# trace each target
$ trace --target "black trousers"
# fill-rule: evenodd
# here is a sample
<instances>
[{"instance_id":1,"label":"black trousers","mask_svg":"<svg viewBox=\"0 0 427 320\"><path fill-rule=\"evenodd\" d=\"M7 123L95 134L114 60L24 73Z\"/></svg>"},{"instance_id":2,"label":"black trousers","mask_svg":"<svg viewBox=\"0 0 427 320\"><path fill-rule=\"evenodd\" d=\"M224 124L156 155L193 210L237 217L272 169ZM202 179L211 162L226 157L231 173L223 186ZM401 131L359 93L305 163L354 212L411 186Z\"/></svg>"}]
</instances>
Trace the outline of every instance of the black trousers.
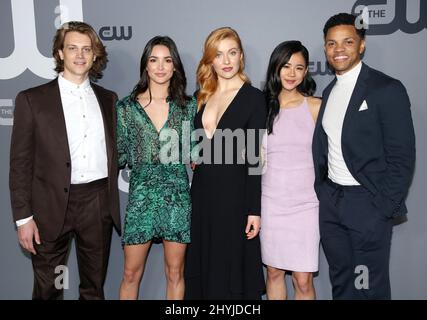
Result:
<instances>
[{"instance_id":1,"label":"black trousers","mask_svg":"<svg viewBox=\"0 0 427 320\"><path fill-rule=\"evenodd\" d=\"M64 226L60 236L56 240L51 242L43 240L43 230L40 230L41 236L41 245L34 244L38 255L32 255L32 260L34 275L33 299L61 299L63 295L63 285L67 282L60 278L66 276L62 266L66 266L72 238L75 237L75 242L80 280L79 299L104 299L103 285L105 280L108 262L113 224L108 205L108 185L107 178L84 184L71 185L70 189L69 200Z\"/></svg>"},{"instance_id":2,"label":"black trousers","mask_svg":"<svg viewBox=\"0 0 427 320\"><path fill-rule=\"evenodd\" d=\"M319 199L319 217L321 241L329 266L329 271L332 288L333 299L391 299L391 295L389 275L389 264L392 230L392 220L372 203L373 195L362 186L341 186L328 180L320 186Z\"/></svg>"}]
</instances>

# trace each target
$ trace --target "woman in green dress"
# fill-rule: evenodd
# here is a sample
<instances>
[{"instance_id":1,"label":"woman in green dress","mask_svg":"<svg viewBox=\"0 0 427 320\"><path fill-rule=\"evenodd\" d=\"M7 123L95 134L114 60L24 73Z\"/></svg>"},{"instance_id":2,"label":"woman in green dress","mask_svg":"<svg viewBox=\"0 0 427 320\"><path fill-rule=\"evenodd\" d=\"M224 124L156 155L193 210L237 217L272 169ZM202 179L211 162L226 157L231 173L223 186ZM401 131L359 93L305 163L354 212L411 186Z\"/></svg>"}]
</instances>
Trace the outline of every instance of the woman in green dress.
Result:
<instances>
[{"instance_id":1,"label":"woman in green dress","mask_svg":"<svg viewBox=\"0 0 427 320\"><path fill-rule=\"evenodd\" d=\"M140 79L131 94L117 102L117 139L119 158L119 166L123 167L127 164L131 170L129 186L129 194L122 240L125 258L124 273L120 288L120 299L137 299L140 285L149 249L153 240L163 240L167 286L166 299L182 299L184 294L184 285L183 274L186 245L190 242L190 226L191 206L188 177L185 164L190 162L190 139L193 128L193 120L196 109L196 102L185 94L186 78L176 45L170 37L156 36L148 42L142 54L140 68Z\"/></svg>"}]
</instances>

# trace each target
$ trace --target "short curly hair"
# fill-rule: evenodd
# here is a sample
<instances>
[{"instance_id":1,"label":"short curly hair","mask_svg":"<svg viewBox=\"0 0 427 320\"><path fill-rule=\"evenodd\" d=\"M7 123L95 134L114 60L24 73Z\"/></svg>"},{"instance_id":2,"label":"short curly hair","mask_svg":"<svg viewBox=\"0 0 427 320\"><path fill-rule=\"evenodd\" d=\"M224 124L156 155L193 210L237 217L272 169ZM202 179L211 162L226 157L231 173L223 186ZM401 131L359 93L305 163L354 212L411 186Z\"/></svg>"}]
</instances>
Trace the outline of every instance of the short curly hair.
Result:
<instances>
[{"instance_id":1,"label":"short curly hair","mask_svg":"<svg viewBox=\"0 0 427 320\"><path fill-rule=\"evenodd\" d=\"M329 30L330 29L336 26L343 25L350 25L355 27L357 33L361 39L365 39L366 29L364 28L360 28L356 27L356 20L357 16L347 13L339 13L329 18L325 24L323 31L325 39Z\"/></svg>"}]
</instances>

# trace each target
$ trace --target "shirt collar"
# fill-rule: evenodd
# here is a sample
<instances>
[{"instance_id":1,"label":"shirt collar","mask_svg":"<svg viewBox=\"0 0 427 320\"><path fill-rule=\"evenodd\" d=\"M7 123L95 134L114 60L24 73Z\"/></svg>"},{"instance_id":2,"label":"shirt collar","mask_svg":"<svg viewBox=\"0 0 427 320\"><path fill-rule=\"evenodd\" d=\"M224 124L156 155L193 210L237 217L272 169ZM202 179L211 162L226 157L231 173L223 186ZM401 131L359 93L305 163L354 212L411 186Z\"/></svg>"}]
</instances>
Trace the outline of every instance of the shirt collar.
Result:
<instances>
[{"instance_id":1,"label":"shirt collar","mask_svg":"<svg viewBox=\"0 0 427 320\"><path fill-rule=\"evenodd\" d=\"M338 84L354 83L356 82L361 70L362 66L362 62L360 61L354 68L345 73L341 75L336 74Z\"/></svg>"},{"instance_id":2,"label":"shirt collar","mask_svg":"<svg viewBox=\"0 0 427 320\"><path fill-rule=\"evenodd\" d=\"M73 91L80 90L84 90L86 91L90 89L90 82L88 77L83 83L82 83L78 85L68 80L63 77L63 73L61 72L58 77L58 82L60 87L67 90Z\"/></svg>"}]
</instances>

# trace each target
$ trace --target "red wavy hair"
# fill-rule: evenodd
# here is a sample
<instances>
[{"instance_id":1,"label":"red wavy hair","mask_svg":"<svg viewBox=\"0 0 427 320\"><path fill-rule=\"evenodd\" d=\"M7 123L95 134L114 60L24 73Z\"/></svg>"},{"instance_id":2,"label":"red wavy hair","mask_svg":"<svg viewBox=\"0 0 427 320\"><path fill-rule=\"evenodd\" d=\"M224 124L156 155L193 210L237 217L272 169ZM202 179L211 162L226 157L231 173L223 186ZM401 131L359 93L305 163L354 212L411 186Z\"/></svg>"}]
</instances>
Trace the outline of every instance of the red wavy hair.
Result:
<instances>
[{"instance_id":1,"label":"red wavy hair","mask_svg":"<svg viewBox=\"0 0 427 320\"><path fill-rule=\"evenodd\" d=\"M212 65L213 61L216 56L219 42L225 39L230 39L236 41L241 52L242 53L238 75L244 82L251 82L244 72L244 52L240 38L236 31L229 27L221 27L211 32L207 38L204 45L204 50L202 58L199 63L197 70L197 79L199 86L199 90L197 96L197 104L198 110L210 98L217 88L218 80L217 76Z\"/></svg>"}]
</instances>

